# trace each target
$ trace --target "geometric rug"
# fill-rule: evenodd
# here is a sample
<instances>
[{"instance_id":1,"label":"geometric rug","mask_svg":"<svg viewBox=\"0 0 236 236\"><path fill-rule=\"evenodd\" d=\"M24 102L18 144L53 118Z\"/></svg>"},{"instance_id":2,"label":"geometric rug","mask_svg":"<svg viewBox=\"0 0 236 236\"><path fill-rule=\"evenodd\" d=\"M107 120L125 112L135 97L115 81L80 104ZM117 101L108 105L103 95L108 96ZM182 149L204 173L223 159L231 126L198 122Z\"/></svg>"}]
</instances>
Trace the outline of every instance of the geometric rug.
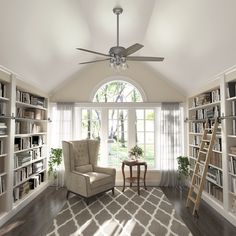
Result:
<instances>
[{"instance_id":1,"label":"geometric rug","mask_svg":"<svg viewBox=\"0 0 236 236\"><path fill-rule=\"evenodd\" d=\"M118 235L127 236L132 235L137 236L141 235L150 236L148 235L162 236L166 235L171 236L175 235L186 236L192 235L191 233L182 220L176 213L175 209L160 189L156 187L148 187L148 190L140 190L140 195L137 194L136 188L127 188L123 193L119 187L115 189L115 193L114 197L110 191L102 194L95 197L91 200L89 205L86 205L85 201L80 197L76 195L71 195L62 209L53 221L47 232L47 236L66 236L71 235L75 236L79 235L90 236L96 235L97 236L114 236Z\"/></svg>"}]
</instances>

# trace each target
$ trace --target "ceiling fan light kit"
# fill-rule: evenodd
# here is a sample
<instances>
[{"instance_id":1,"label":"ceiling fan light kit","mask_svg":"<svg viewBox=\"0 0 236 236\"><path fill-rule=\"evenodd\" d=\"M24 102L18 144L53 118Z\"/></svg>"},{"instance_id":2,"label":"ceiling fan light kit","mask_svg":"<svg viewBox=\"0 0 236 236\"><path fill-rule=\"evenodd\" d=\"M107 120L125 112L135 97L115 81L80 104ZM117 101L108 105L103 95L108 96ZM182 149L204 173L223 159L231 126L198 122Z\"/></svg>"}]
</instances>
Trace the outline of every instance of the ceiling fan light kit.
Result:
<instances>
[{"instance_id":1,"label":"ceiling fan light kit","mask_svg":"<svg viewBox=\"0 0 236 236\"><path fill-rule=\"evenodd\" d=\"M104 59L105 58L98 59L91 61L79 63L80 64L86 64L99 62L104 61L109 61L110 63L110 67L118 70L123 69L127 69L128 67L127 61L162 61L165 59L162 57L155 57L135 56L129 56L132 54L136 52L141 49L144 46L138 43L137 43L127 48L125 48L119 45L119 16L123 11L124 10L120 7L116 7L113 9L113 13L117 15L117 45L113 47L110 48L109 53L110 54L106 54L86 49L80 48L76 48L79 50L107 57Z\"/></svg>"}]
</instances>

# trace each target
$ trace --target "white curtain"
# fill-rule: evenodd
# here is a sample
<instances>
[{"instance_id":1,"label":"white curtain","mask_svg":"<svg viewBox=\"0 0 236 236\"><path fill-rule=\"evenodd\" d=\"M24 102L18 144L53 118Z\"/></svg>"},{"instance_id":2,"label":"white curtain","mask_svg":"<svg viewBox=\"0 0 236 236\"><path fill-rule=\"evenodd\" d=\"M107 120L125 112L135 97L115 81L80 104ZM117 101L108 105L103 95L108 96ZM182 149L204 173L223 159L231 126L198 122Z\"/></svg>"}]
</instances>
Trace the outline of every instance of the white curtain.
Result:
<instances>
[{"instance_id":1,"label":"white curtain","mask_svg":"<svg viewBox=\"0 0 236 236\"><path fill-rule=\"evenodd\" d=\"M177 157L182 155L183 149L183 131L183 112L180 107L179 103L162 103L159 117L158 121L159 123L158 142L157 146L158 154L158 167L161 173L161 177L160 186L176 186L177 182Z\"/></svg>"},{"instance_id":2,"label":"white curtain","mask_svg":"<svg viewBox=\"0 0 236 236\"><path fill-rule=\"evenodd\" d=\"M72 103L57 103L55 104L51 104L50 109L50 117L52 121L52 123L50 123L50 147L53 148L61 148L62 146L62 141L65 140L72 140L74 135L73 136L74 131L73 127L74 115L74 104ZM64 186L64 163L61 163L63 164L59 167L58 180L58 186Z\"/></svg>"}]
</instances>

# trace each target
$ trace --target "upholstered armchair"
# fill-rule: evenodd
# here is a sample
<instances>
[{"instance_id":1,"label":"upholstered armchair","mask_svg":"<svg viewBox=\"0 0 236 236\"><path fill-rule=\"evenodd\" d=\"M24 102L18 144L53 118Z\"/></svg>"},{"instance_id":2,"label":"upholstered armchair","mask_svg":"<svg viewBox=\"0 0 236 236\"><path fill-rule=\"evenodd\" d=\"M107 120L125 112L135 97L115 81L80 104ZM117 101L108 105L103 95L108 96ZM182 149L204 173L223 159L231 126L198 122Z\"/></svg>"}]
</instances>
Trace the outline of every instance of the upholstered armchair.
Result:
<instances>
[{"instance_id":1,"label":"upholstered armchair","mask_svg":"<svg viewBox=\"0 0 236 236\"><path fill-rule=\"evenodd\" d=\"M75 193L82 196L86 198L86 201L88 205L88 199L96 194L110 190L112 190L114 196L114 188L115 184L116 170L112 168L97 167L97 160L99 149L99 141L95 140L79 140L77 141L62 141L63 152L65 168L65 182L67 189L67 198L70 192Z\"/></svg>"}]
</instances>

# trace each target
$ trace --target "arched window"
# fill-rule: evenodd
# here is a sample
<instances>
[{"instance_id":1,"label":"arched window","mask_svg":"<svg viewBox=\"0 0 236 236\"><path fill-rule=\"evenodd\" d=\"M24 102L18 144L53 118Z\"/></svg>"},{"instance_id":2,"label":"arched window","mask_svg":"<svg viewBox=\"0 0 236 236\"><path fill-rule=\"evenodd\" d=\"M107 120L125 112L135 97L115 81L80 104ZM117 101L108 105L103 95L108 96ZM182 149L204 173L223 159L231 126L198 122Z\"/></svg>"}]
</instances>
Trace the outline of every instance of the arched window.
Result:
<instances>
[{"instance_id":1,"label":"arched window","mask_svg":"<svg viewBox=\"0 0 236 236\"><path fill-rule=\"evenodd\" d=\"M121 80L115 80L110 82L109 82L102 85L97 91L93 99L93 102L143 102L143 99L141 94L137 88L135 86L128 82Z\"/></svg>"}]
</instances>

